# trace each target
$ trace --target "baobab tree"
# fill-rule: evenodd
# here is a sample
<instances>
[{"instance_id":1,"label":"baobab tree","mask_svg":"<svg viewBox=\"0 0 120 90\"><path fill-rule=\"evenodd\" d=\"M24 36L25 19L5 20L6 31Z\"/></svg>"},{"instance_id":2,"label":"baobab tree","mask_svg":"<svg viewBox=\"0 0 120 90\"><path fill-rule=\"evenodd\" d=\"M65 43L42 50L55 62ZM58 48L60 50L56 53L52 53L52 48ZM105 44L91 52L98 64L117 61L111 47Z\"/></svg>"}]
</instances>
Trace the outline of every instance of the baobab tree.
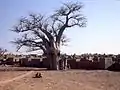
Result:
<instances>
[{"instance_id":1,"label":"baobab tree","mask_svg":"<svg viewBox=\"0 0 120 90\"><path fill-rule=\"evenodd\" d=\"M15 27L11 30L17 33L22 36L14 40L13 43L16 44L18 51L21 47L25 46L30 48L28 49L31 51L42 50L44 54L50 62L50 69L57 70L59 69L59 65L58 63L60 55L60 48L61 44L64 44L67 40L63 34L64 31L68 28L75 27L73 26L85 27L86 25L86 19L81 12L81 10L83 7L82 3L78 2L72 3L74 2L68 2L70 3L65 3L57 10L51 16L47 17L46 17L41 14L31 14L27 17L23 18L20 19L19 24L15 25Z\"/></svg>"}]
</instances>

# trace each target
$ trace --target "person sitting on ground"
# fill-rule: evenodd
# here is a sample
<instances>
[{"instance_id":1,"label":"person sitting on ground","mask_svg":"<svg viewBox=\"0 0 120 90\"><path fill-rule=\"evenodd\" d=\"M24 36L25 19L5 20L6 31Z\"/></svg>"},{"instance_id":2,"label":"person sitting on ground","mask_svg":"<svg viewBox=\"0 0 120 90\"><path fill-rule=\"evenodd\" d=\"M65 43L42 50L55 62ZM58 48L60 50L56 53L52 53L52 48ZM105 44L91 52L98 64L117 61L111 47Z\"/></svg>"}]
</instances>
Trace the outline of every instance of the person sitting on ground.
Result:
<instances>
[{"instance_id":1,"label":"person sitting on ground","mask_svg":"<svg viewBox=\"0 0 120 90\"><path fill-rule=\"evenodd\" d=\"M41 73L36 72L38 73L35 74L35 78L42 78L42 77Z\"/></svg>"}]
</instances>

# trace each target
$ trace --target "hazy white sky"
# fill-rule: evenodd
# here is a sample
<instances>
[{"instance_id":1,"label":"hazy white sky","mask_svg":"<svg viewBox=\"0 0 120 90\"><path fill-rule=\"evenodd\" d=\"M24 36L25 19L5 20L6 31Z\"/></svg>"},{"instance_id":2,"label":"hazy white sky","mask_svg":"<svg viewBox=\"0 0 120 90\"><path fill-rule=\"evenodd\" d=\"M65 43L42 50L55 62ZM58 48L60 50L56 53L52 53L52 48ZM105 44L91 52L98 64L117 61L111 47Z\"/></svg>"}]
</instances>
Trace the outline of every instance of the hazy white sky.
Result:
<instances>
[{"instance_id":1,"label":"hazy white sky","mask_svg":"<svg viewBox=\"0 0 120 90\"><path fill-rule=\"evenodd\" d=\"M88 23L86 28L72 28L66 31L65 32L70 40L67 47L62 47L62 52L65 52L69 54L76 53L78 54L83 53L113 53L115 54L120 53L120 1L118 0L78 0L76 1L80 1L84 4L83 13L87 18ZM53 12L54 10L60 6L62 2L66 2L68 0L0 0L0 43L0 47L6 48L7 49L11 52L15 52L15 48L10 42L18 35L8 30L10 29L15 25L20 18L22 16L26 16L30 13L32 12L36 13L49 14Z\"/></svg>"}]
</instances>

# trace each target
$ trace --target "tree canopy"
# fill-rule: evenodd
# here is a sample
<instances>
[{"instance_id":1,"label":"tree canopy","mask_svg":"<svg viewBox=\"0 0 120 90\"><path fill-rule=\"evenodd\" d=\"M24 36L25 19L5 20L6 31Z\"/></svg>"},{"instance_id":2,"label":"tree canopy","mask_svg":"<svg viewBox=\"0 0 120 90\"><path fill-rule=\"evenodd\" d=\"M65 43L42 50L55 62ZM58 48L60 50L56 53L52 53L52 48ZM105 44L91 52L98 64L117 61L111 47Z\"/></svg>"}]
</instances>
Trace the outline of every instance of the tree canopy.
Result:
<instances>
[{"instance_id":1,"label":"tree canopy","mask_svg":"<svg viewBox=\"0 0 120 90\"><path fill-rule=\"evenodd\" d=\"M14 41L13 41L17 46L18 51L22 46L28 46L30 51L38 50L42 49L44 52L49 49L50 44L51 45L58 44L66 42L67 40L63 34L64 30L67 28L73 27L74 26L85 27L86 25L86 18L81 14L81 10L83 6L81 2L74 3L70 2L72 3L64 3L62 7L61 7L53 13L53 15L46 17L40 14L30 14L29 17L27 17L21 18L18 25L16 25L12 31L19 33L21 33L22 37L20 38L18 38ZM54 40L54 43L53 42Z\"/></svg>"},{"instance_id":2,"label":"tree canopy","mask_svg":"<svg viewBox=\"0 0 120 90\"><path fill-rule=\"evenodd\" d=\"M59 9L55 10L55 12L51 15L47 17L41 14L31 14L27 17L22 18L19 20L19 24L15 25L15 26L12 31L19 33L20 36L23 36L14 40L13 43L16 44L18 50L22 47L24 46L29 47L29 51L31 51L42 50L43 52L51 62L53 66L51 66L52 68L57 69L58 58L60 55L60 45L65 43L67 40L64 34L62 33L68 28L70 28L75 26L84 27L86 26L86 19L84 15L83 15L81 11L83 7L82 3L78 2L72 3L74 2L70 2L68 3L63 3L63 4Z\"/></svg>"}]
</instances>

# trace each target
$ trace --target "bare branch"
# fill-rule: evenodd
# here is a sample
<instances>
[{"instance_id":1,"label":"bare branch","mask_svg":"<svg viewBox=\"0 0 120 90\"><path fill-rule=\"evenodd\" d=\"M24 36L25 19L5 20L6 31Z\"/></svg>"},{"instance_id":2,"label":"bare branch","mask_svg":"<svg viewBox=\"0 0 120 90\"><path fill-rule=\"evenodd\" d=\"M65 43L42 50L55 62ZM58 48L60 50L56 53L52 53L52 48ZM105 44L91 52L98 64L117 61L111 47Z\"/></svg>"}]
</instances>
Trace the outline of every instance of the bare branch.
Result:
<instances>
[{"instance_id":1,"label":"bare branch","mask_svg":"<svg viewBox=\"0 0 120 90\"><path fill-rule=\"evenodd\" d=\"M14 41L11 42L17 45L17 52L21 47L25 46L30 47L41 47L43 45L44 47L44 43L41 41L35 41L39 39L34 40L36 39L28 38L26 33L23 37L22 35L22 38L19 38Z\"/></svg>"},{"instance_id":2,"label":"bare branch","mask_svg":"<svg viewBox=\"0 0 120 90\"><path fill-rule=\"evenodd\" d=\"M63 34L61 38L61 44L65 46L66 46L66 43L70 41L69 40L66 35Z\"/></svg>"},{"instance_id":3,"label":"bare branch","mask_svg":"<svg viewBox=\"0 0 120 90\"><path fill-rule=\"evenodd\" d=\"M46 49L42 46L38 47L28 47L30 48L26 51L29 52L42 50L45 54L46 53Z\"/></svg>"},{"instance_id":4,"label":"bare branch","mask_svg":"<svg viewBox=\"0 0 120 90\"><path fill-rule=\"evenodd\" d=\"M60 28L59 26L59 30L56 40L56 42L60 43L60 38L61 38L63 33L66 28L73 27L74 26L85 27L86 23L86 19L80 12L83 6L81 3L66 3L68 4L64 4L64 6L62 6L59 10L58 9L54 15L54 17L59 18L65 17L64 18L64 23ZM61 23L61 21L57 20L58 21Z\"/></svg>"},{"instance_id":5,"label":"bare branch","mask_svg":"<svg viewBox=\"0 0 120 90\"><path fill-rule=\"evenodd\" d=\"M35 29L42 31L49 39L49 40L53 39L52 35L48 32L47 28L49 24L47 23L46 22L47 19L45 20L42 15L37 15L39 16L32 14L31 13L29 18L23 18L20 20L18 25L13 28L15 29L11 30L18 33L22 32L31 31L37 30Z\"/></svg>"}]
</instances>

